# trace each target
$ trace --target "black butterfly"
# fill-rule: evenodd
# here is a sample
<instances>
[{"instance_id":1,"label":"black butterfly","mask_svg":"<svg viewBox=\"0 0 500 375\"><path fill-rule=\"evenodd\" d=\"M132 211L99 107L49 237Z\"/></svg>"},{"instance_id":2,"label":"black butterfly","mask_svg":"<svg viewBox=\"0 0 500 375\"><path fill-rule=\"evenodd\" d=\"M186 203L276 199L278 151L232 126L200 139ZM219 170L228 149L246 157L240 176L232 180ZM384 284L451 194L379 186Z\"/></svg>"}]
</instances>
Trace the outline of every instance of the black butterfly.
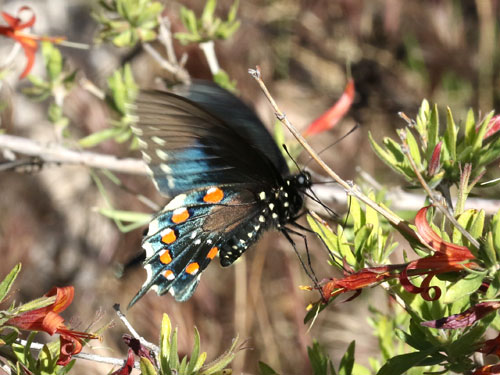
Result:
<instances>
[{"instance_id":1,"label":"black butterfly","mask_svg":"<svg viewBox=\"0 0 500 375\"><path fill-rule=\"evenodd\" d=\"M143 240L142 246L146 252L145 267L147 271L147 280L131 302L130 307L151 288L161 295L168 291L179 301L185 301L191 297L199 281L201 273L218 254L222 266L229 266L251 246L266 229L275 228L287 234L286 224L294 222L303 205L303 193L311 184L311 177L306 171L291 176L284 158L269 133L253 111L234 95L214 84L197 82L190 86L185 96L159 91L141 92L136 103L136 120L132 129L138 137L144 159L147 163L157 187L161 193L174 198L161 210L149 225L149 229Z\"/></svg>"}]
</instances>

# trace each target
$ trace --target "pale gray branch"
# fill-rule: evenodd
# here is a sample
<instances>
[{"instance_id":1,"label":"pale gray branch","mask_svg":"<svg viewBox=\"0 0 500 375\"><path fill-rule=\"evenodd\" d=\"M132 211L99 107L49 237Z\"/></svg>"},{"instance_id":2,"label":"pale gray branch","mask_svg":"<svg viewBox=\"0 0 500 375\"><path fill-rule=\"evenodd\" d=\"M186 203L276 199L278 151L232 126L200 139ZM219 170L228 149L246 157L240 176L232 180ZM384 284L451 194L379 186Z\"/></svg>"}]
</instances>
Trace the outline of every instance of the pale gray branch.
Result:
<instances>
[{"instance_id":1,"label":"pale gray branch","mask_svg":"<svg viewBox=\"0 0 500 375\"><path fill-rule=\"evenodd\" d=\"M39 157L43 162L54 163L75 164L95 168L105 169L120 173L146 175L146 165L141 159L125 158L118 158L114 156L85 151L72 150L64 147L58 144L45 144L28 139L16 136L0 134L0 149L12 151L20 154Z\"/></svg>"}]
</instances>

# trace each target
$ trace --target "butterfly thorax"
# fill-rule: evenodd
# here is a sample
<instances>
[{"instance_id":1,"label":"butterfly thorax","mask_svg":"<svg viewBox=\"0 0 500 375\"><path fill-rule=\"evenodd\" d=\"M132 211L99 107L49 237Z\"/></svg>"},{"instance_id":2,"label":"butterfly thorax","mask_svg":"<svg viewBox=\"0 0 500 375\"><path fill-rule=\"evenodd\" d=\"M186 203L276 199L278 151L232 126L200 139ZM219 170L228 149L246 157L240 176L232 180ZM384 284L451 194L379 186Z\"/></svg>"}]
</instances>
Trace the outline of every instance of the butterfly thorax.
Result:
<instances>
[{"instance_id":1,"label":"butterfly thorax","mask_svg":"<svg viewBox=\"0 0 500 375\"><path fill-rule=\"evenodd\" d=\"M235 229L221 247L220 257L222 266L227 266L231 264L245 252L252 244L256 242L262 233L266 230L272 228L280 229L290 222L296 219L303 205L303 191L311 186L311 178L309 172L303 172L286 177L276 186L268 190L264 190L257 192L255 199L260 201L261 210L255 215L247 220L246 224Z\"/></svg>"}]
</instances>

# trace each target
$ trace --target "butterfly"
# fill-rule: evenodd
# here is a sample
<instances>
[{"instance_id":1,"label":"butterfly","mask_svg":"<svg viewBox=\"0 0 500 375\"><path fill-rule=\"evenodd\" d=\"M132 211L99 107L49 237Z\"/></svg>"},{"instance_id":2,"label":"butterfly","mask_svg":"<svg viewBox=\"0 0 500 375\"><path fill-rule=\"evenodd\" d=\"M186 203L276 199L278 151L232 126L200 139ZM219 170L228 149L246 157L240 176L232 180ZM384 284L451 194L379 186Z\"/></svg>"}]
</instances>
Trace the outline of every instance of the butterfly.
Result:
<instances>
[{"instance_id":1,"label":"butterfly","mask_svg":"<svg viewBox=\"0 0 500 375\"><path fill-rule=\"evenodd\" d=\"M187 92L182 95L159 91L141 91L135 104L135 120L132 127L156 187L162 194L173 198L152 220L142 242L146 255L144 265L148 278L128 306L134 305L149 289L155 290L159 296L169 291L177 301L185 301L191 297L199 282L201 273L215 257L219 256L221 266L229 266L253 244L265 230L275 228L286 234L286 225L295 221L303 205L303 194L311 185L311 175L306 171L291 175L282 153L265 127L254 112L236 96L212 83L196 82L190 85Z\"/></svg>"}]
</instances>

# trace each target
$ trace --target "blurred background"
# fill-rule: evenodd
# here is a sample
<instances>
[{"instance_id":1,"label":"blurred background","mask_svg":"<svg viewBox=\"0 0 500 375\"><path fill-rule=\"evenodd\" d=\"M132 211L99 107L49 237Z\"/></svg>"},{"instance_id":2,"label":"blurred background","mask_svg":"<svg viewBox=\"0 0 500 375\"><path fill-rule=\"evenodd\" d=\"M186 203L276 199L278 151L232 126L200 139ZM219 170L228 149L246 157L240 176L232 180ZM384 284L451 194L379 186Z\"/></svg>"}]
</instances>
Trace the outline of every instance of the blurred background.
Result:
<instances>
[{"instance_id":1,"label":"blurred background","mask_svg":"<svg viewBox=\"0 0 500 375\"><path fill-rule=\"evenodd\" d=\"M498 1L412 0L243 0L237 13L242 25L231 39L215 43L220 65L236 82L240 96L253 106L271 130L274 122L271 108L247 70L259 64L273 96L295 126L302 129L340 98L350 74L357 88L354 103L346 118L327 134L311 139L312 146L321 151L359 122L361 128L322 154L325 159L344 179L357 179L356 166L390 186L402 183L374 157L366 136L370 129L377 140L395 134L394 129L403 124L397 112L402 111L413 118L422 99L452 108L460 124L469 106L483 115L498 106L500 95L498 32L500 5ZM248 340L233 364L234 373L256 374L259 359L283 374L309 374L306 348L314 338L324 344L336 362L353 339L357 339L356 358L366 365L376 346L368 321L370 304L383 309L387 302L371 290L349 304L336 304L320 315L311 331L303 323L306 306L319 295L297 288L309 283L289 243L278 233L268 233L232 267L222 269L216 261L206 270L193 297L187 303L177 303L169 296L159 297L151 292L126 314L139 333L152 342L157 341L162 313L167 312L179 330L180 351L191 352L193 325L200 329L202 348L212 358L228 348L233 337ZM111 306L117 302L125 307L145 280L145 272L139 265L117 278L119 266L140 254L143 228L124 234L111 222L94 211L106 203L85 167L48 164L36 173L0 172L0 275L4 275L19 261L24 266L16 285L15 301L27 301L45 294L52 286L75 285L76 299L65 314L74 328L84 329L99 315L97 326L116 319ZM93 45L98 26L91 15L98 2L78 0L0 1L1 9L15 15L20 6L29 5L38 17L33 32L38 35L63 35L72 41L92 45L90 51L60 47L70 66L79 70L78 74L104 89L107 77L126 62L130 64L139 87L152 87L155 78L166 74L141 48L119 49L108 44ZM54 127L47 119L47 102L35 103L20 92L29 83L18 80L18 72L3 79L1 96L10 104L1 114L1 127L6 133L45 142L56 142ZM65 100L64 110L76 139L107 127L111 116L105 104L77 83ZM127 349L120 338L126 329L118 322L105 333L103 342L89 346L101 355L124 357ZM210 79L210 72L203 54L196 45L186 47L175 44L177 54L188 53L187 68L192 77ZM131 193L108 183L107 191L116 209L152 212ZM166 204L147 177L119 175L129 190L145 195L161 205ZM184 31L178 15L181 4L201 13L204 1L163 1L174 31ZM324 249L309 235L314 268L319 278L333 277ZM138 153L112 141L101 144L95 151L117 155L139 157ZM78 361L75 373L107 373L111 366ZM0 57L12 48L12 41L0 36ZM219 0L217 13L225 16L232 2ZM44 75L43 65L38 57L32 74ZM345 214L346 204L337 204L335 211ZM24 56L19 55L20 72L24 64ZM297 241L299 249L304 249L301 239Z\"/></svg>"}]
</instances>

